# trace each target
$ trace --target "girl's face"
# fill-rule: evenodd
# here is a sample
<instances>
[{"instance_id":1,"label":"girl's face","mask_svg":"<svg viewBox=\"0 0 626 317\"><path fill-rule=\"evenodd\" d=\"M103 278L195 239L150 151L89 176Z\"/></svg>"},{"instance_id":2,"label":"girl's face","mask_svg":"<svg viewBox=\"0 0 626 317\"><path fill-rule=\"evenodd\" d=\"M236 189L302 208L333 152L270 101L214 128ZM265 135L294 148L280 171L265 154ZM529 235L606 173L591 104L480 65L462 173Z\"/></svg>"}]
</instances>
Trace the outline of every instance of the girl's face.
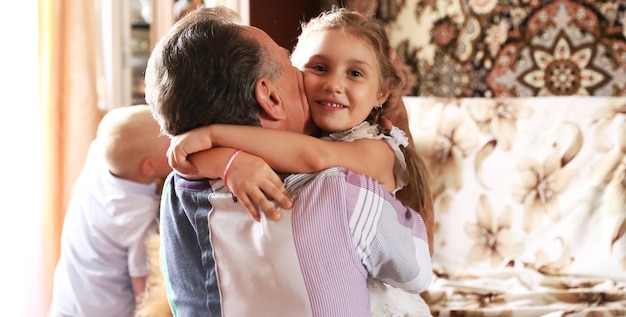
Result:
<instances>
[{"instance_id":1,"label":"girl's face","mask_svg":"<svg viewBox=\"0 0 626 317\"><path fill-rule=\"evenodd\" d=\"M388 96L388 92L383 92L379 67L375 55L371 46L362 40L350 34L337 30L315 32L307 39L306 48L309 57L305 57L303 62L304 82L305 89L313 120L318 127L328 132L335 132L347 130L363 122L374 107L382 105Z\"/></svg>"}]
</instances>

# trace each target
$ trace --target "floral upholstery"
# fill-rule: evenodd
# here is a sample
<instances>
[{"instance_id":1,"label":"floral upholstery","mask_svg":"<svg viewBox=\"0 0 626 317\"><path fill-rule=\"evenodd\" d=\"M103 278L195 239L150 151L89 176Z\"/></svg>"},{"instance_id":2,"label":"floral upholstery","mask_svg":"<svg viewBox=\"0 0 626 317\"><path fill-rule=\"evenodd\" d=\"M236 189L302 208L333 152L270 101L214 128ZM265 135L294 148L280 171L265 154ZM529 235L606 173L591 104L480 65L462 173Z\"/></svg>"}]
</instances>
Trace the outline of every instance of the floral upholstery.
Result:
<instances>
[{"instance_id":1,"label":"floral upholstery","mask_svg":"<svg viewBox=\"0 0 626 317\"><path fill-rule=\"evenodd\" d=\"M416 96L457 97L513 97L583 95L602 96L626 96L626 2L622 0L517 0L451 0L445 1L423 0L353 0L346 3L352 7L361 10L376 7L376 17L386 22L392 44L412 70L413 80L409 94Z\"/></svg>"},{"instance_id":2,"label":"floral upholstery","mask_svg":"<svg viewBox=\"0 0 626 317\"><path fill-rule=\"evenodd\" d=\"M626 316L626 97L544 97L500 99L464 98L405 97L412 135L416 146L427 162L431 172L436 218L434 262L436 277L425 296L434 316Z\"/></svg>"}]
</instances>

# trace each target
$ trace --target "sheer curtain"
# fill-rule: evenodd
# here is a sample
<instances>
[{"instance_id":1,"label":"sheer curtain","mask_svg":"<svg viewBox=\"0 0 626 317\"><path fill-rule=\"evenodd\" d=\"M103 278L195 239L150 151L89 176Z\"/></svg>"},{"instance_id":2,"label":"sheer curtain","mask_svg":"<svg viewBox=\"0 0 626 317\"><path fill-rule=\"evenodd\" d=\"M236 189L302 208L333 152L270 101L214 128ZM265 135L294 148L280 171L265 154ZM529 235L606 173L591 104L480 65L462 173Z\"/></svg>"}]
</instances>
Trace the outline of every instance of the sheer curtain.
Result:
<instances>
[{"instance_id":1,"label":"sheer curtain","mask_svg":"<svg viewBox=\"0 0 626 317\"><path fill-rule=\"evenodd\" d=\"M99 62L96 1L72 0L39 0L40 88L41 117L44 123L43 173L42 212L43 230L42 249L42 291L43 305L47 309L51 296L51 285L54 268L58 259L60 235L64 215L74 182L83 164L88 146L95 136L96 128L103 114L98 108L98 98L97 87Z\"/></svg>"},{"instance_id":2,"label":"sheer curtain","mask_svg":"<svg viewBox=\"0 0 626 317\"><path fill-rule=\"evenodd\" d=\"M37 316L35 310L29 310L33 303L30 299L37 290L38 273L40 260L38 255L39 243L41 239L40 199L41 187L41 135L37 96L37 0L28 0L3 3L3 12L12 14L4 14L0 22L0 31L3 43L0 64L2 71L0 78L0 132L3 138L0 162L2 169L2 186L0 193L2 204L0 226L0 251L2 258L0 265L0 280L4 283L0 290L1 315L10 316Z\"/></svg>"},{"instance_id":3,"label":"sheer curtain","mask_svg":"<svg viewBox=\"0 0 626 317\"><path fill-rule=\"evenodd\" d=\"M96 90L97 64L94 5L91 1L75 0L25 0L3 2L3 17L0 21L3 43L0 66L2 70L0 100L1 104L0 127L4 139L2 157L3 174L2 199L3 205L0 226L0 246L3 258L0 268L0 278L4 285L0 290L3 316L46 316L51 297L52 274L58 258L60 234L64 214L74 181L84 161L87 147L95 135L96 126L101 117Z\"/></svg>"}]
</instances>

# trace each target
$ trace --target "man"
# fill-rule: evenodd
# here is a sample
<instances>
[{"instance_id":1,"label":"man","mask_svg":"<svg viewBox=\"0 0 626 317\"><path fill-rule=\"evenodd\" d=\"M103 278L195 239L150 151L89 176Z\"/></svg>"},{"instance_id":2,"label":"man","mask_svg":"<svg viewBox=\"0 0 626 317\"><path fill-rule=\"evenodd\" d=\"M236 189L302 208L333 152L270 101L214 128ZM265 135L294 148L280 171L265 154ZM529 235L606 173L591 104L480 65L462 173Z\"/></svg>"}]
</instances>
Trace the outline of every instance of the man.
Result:
<instances>
[{"instance_id":1,"label":"man","mask_svg":"<svg viewBox=\"0 0 626 317\"><path fill-rule=\"evenodd\" d=\"M406 208L369 177L352 173L341 168L333 168L314 175L291 175L284 181L294 198L293 211L281 211L281 221L272 221L264 217L257 223L225 188L221 180L193 181L173 174L166 183L162 201L161 228L164 274L168 283L168 297L175 316L369 316L370 308L366 279L369 275L411 292L420 293L431 283L432 271L424 224L420 216ZM200 126L218 123L254 125L310 134L316 130L309 118L301 73L290 64L288 51L280 47L264 32L252 27L237 25L227 18L232 12L214 8L195 10L179 21L153 51L146 72L147 100L166 134L176 135Z\"/></svg>"}]
</instances>

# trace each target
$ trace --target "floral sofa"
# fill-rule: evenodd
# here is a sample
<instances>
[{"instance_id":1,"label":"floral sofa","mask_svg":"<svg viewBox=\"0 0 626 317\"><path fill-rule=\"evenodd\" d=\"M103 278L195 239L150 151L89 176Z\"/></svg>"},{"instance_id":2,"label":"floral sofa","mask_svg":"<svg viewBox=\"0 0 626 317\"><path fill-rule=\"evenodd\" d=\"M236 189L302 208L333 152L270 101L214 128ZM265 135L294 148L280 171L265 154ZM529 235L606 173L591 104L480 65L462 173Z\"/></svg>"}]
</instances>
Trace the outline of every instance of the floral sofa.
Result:
<instances>
[{"instance_id":1,"label":"floral sofa","mask_svg":"<svg viewBox=\"0 0 626 317\"><path fill-rule=\"evenodd\" d=\"M464 98L405 97L411 131L417 148L429 165L435 202L435 250L433 259L436 277L428 291L422 294L434 316L626 316L626 97L537 97L500 99Z\"/></svg>"}]
</instances>

